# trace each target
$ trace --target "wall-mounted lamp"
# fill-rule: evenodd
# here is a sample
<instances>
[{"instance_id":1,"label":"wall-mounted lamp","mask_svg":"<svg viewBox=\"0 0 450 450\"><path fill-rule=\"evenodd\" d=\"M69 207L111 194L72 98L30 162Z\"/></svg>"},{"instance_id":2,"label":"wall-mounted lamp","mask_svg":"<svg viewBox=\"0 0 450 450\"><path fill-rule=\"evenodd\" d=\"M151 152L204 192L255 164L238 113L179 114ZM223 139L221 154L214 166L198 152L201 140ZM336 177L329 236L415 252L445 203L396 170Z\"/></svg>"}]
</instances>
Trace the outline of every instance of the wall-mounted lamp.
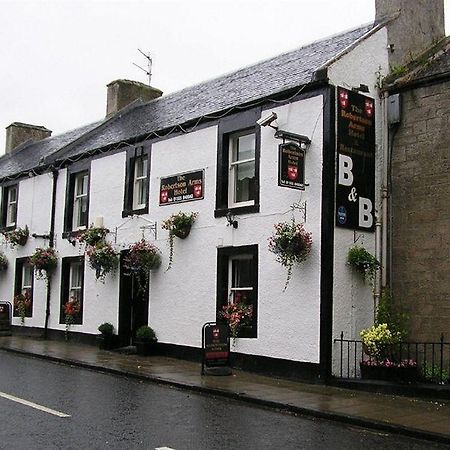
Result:
<instances>
[{"instance_id":1,"label":"wall-mounted lamp","mask_svg":"<svg viewBox=\"0 0 450 450\"><path fill-rule=\"evenodd\" d=\"M235 229L239 228L238 227L238 223L234 216L229 212L228 212L226 216L227 222L227 226L231 226Z\"/></svg>"},{"instance_id":2,"label":"wall-mounted lamp","mask_svg":"<svg viewBox=\"0 0 450 450\"><path fill-rule=\"evenodd\" d=\"M287 141L294 142L298 144L302 150L306 150L309 146L311 143L311 141L307 136L294 133L282 130L277 130L274 136L278 139L283 139L283 144Z\"/></svg>"},{"instance_id":3,"label":"wall-mounted lamp","mask_svg":"<svg viewBox=\"0 0 450 450\"><path fill-rule=\"evenodd\" d=\"M352 87L352 91L356 92L369 93L370 91L368 86L364 84L360 84L359 87L355 87L357 86Z\"/></svg>"}]
</instances>

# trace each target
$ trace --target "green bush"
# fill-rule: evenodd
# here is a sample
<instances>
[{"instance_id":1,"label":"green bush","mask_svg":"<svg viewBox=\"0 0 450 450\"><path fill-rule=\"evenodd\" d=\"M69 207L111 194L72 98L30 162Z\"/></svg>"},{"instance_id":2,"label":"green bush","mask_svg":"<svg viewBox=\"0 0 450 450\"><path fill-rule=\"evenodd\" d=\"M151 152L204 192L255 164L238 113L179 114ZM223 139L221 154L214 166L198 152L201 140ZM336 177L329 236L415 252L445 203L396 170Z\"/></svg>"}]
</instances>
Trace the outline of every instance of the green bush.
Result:
<instances>
[{"instance_id":1,"label":"green bush","mask_svg":"<svg viewBox=\"0 0 450 450\"><path fill-rule=\"evenodd\" d=\"M442 379L441 381L440 365L425 364L422 368L422 376L425 381L432 383L450 383L450 372L444 368L442 371Z\"/></svg>"},{"instance_id":2,"label":"green bush","mask_svg":"<svg viewBox=\"0 0 450 450\"><path fill-rule=\"evenodd\" d=\"M380 298L377 309L375 325L383 324L387 324L390 331L397 339L397 341L405 341L408 337L408 315L400 312L395 308L391 292L389 288L385 288Z\"/></svg>"},{"instance_id":3,"label":"green bush","mask_svg":"<svg viewBox=\"0 0 450 450\"><path fill-rule=\"evenodd\" d=\"M110 323L106 322L100 325L99 324L98 331L103 335L112 335L114 331L114 326Z\"/></svg>"},{"instance_id":4,"label":"green bush","mask_svg":"<svg viewBox=\"0 0 450 450\"><path fill-rule=\"evenodd\" d=\"M146 342L155 342L158 340L154 331L151 327L144 325L137 329L136 334L136 338L139 340Z\"/></svg>"}]
</instances>

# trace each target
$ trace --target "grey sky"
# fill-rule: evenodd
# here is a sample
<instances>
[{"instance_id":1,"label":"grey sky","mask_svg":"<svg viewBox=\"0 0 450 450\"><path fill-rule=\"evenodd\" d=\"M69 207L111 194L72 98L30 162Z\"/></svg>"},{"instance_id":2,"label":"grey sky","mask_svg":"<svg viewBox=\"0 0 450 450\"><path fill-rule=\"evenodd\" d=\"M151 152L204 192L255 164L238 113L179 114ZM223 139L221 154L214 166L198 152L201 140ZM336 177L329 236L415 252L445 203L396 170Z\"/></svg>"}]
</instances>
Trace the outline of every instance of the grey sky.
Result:
<instances>
[{"instance_id":1,"label":"grey sky","mask_svg":"<svg viewBox=\"0 0 450 450\"><path fill-rule=\"evenodd\" d=\"M346 30L373 20L375 0L197 0L59 1L0 1L0 56L2 63L0 74L0 155L4 150L4 127L15 121L43 125L52 130L54 135L103 118L106 107L106 84L119 77L146 82L148 77L131 63L145 66L145 61L136 48L151 52L153 59L152 85L169 93L303 45L317 39Z\"/></svg>"}]
</instances>

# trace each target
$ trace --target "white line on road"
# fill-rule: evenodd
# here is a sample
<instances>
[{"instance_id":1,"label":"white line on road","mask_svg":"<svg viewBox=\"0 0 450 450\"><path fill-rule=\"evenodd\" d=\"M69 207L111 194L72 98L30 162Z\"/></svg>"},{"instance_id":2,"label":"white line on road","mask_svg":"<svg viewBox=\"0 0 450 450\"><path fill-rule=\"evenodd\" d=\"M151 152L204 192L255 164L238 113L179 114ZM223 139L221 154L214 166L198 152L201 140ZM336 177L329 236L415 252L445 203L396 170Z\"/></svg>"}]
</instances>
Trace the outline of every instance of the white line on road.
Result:
<instances>
[{"instance_id":1,"label":"white line on road","mask_svg":"<svg viewBox=\"0 0 450 450\"><path fill-rule=\"evenodd\" d=\"M0 397L2 397L21 404L28 406L33 408L62 418L71 417L71 416L66 414L37 404L2 392L0 392Z\"/></svg>"},{"instance_id":2,"label":"white line on road","mask_svg":"<svg viewBox=\"0 0 450 450\"><path fill-rule=\"evenodd\" d=\"M160 448L155 448L155 450L176 450L168 447L158 447Z\"/></svg>"}]
</instances>

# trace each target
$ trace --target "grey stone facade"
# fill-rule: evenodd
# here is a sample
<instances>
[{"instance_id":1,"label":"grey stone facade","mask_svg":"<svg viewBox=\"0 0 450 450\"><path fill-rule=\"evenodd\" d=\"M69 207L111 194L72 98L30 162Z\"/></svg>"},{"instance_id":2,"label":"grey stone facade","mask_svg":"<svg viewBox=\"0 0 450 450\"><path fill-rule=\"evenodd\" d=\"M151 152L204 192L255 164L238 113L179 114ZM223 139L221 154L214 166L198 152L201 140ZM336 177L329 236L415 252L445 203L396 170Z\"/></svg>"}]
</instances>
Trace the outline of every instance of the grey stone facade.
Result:
<instances>
[{"instance_id":1,"label":"grey stone facade","mask_svg":"<svg viewBox=\"0 0 450 450\"><path fill-rule=\"evenodd\" d=\"M403 107L402 123L394 139L392 162L392 222L393 226L392 245L392 285L395 298L410 315L411 336L412 340L437 340L443 332L448 341L450 329L450 79L435 84L411 85L401 92Z\"/></svg>"}]
</instances>

